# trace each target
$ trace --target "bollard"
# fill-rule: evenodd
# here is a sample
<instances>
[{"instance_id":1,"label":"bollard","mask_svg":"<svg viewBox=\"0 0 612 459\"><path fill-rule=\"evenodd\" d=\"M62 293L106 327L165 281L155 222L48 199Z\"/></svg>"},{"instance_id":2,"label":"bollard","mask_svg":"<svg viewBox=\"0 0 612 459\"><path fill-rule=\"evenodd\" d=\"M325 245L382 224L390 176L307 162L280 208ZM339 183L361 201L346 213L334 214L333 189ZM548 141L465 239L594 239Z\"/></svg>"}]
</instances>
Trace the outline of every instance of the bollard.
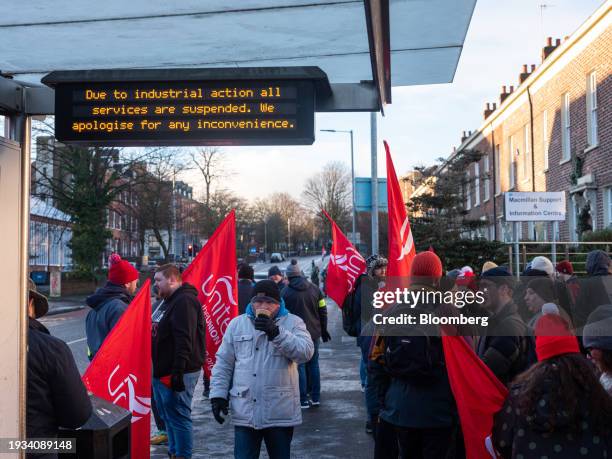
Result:
<instances>
[{"instance_id":1,"label":"bollard","mask_svg":"<svg viewBox=\"0 0 612 459\"><path fill-rule=\"evenodd\" d=\"M59 458L82 459L121 459L130 457L131 438L130 434L131 420L131 412L94 395L89 394L93 409L92 414L84 425L76 429L59 429L58 438L76 438L76 454L59 454Z\"/></svg>"}]
</instances>

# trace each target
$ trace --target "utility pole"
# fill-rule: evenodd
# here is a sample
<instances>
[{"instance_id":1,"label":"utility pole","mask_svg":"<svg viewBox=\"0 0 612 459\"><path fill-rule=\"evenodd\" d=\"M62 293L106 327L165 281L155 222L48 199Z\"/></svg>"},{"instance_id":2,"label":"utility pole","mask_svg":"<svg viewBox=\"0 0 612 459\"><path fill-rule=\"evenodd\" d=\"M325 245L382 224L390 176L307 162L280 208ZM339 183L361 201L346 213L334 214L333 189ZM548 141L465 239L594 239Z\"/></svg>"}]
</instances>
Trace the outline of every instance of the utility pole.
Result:
<instances>
[{"instance_id":1,"label":"utility pole","mask_svg":"<svg viewBox=\"0 0 612 459\"><path fill-rule=\"evenodd\" d=\"M377 164L377 113L372 111L370 115L371 131L371 196L372 200L371 211L371 228L372 254L377 254L379 250L378 199Z\"/></svg>"}]
</instances>

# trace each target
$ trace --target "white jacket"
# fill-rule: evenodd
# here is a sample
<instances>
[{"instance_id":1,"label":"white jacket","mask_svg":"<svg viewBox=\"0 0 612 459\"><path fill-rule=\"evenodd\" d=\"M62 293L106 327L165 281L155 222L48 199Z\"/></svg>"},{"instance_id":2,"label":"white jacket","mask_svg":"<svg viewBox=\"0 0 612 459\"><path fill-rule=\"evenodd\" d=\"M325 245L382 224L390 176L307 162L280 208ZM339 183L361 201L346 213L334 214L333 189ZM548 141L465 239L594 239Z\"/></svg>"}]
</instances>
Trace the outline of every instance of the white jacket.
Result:
<instances>
[{"instance_id":1,"label":"white jacket","mask_svg":"<svg viewBox=\"0 0 612 459\"><path fill-rule=\"evenodd\" d=\"M254 328L252 312L249 304L246 313L234 318L228 326L216 355L216 362L212 370L210 398L230 398L230 408L234 425L260 429L279 426L294 426L302 423L299 393L299 382L297 365L309 361L314 353L314 345L303 321L298 316L291 314L282 306L277 317L276 322L279 327L279 335L271 342L265 333Z\"/></svg>"}]
</instances>

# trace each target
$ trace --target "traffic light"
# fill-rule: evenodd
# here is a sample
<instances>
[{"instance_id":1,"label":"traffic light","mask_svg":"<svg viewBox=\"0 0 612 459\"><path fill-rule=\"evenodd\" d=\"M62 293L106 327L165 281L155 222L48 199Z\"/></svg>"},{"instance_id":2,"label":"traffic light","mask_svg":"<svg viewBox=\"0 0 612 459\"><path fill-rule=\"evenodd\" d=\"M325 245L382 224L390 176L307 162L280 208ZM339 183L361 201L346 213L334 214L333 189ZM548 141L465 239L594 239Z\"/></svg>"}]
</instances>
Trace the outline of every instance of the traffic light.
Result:
<instances>
[{"instance_id":1,"label":"traffic light","mask_svg":"<svg viewBox=\"0 0 612 459\"><path fill-rule=\"evenodd\" d=\"M193 245L189 244L188 247L188 254L190 257L193 256Z\"/></svg>"}]
</instances>

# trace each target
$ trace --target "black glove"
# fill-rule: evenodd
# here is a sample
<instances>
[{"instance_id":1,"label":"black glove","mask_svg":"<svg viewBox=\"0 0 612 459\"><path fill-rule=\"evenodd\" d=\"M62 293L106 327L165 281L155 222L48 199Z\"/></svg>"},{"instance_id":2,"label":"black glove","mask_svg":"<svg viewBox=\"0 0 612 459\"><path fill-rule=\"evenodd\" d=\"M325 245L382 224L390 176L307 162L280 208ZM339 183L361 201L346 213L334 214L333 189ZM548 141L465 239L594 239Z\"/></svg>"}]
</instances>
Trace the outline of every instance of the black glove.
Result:
<instances>
[{"instance_id":1,"label":"black glove","mask_svg":"<svg viewBox=\"0 0 612 459\"><path fill-rule=\"evenodd\" d=\"M212 398L211 403L213 415L215 419L219 424L223 424L225 421L224 417L221 416L221 412L226 415L228 415L228 400L221 398Z\"/></svg>"},{"instance_id":2,"label":"black glove","mask_svg":"<svg viewBox=\"0 0 612 459\"><path fill-rule=\"evenodd\" d=\"M181 372L175 372L171 374L171 389L176 392L180 392L185 391L185 386L183 380L183 373Z\"/></svg>"},{"instance_id":3,"label":"black glove","mask_svg":"<svg viewBox=\"0 0 612 459\"><path fill-rule=\"evenodd\" d=\"M254 326L256 330L262 331L266 333L270 341L277 337L279 333L279 328L275 322L272 318L261 315L256 318L254 322Z\"/></svg>"},{"instance_id":4,"label":"black glove","mask_svg":"<svg viewBox=\"0 0 612 459\"><path fill-rule=\"evenodd\" d=\"M321 336L322 340L324 343L330 341L331 339L331 337L327 330L323 330Z\"/></svg>"}]
</instances>

